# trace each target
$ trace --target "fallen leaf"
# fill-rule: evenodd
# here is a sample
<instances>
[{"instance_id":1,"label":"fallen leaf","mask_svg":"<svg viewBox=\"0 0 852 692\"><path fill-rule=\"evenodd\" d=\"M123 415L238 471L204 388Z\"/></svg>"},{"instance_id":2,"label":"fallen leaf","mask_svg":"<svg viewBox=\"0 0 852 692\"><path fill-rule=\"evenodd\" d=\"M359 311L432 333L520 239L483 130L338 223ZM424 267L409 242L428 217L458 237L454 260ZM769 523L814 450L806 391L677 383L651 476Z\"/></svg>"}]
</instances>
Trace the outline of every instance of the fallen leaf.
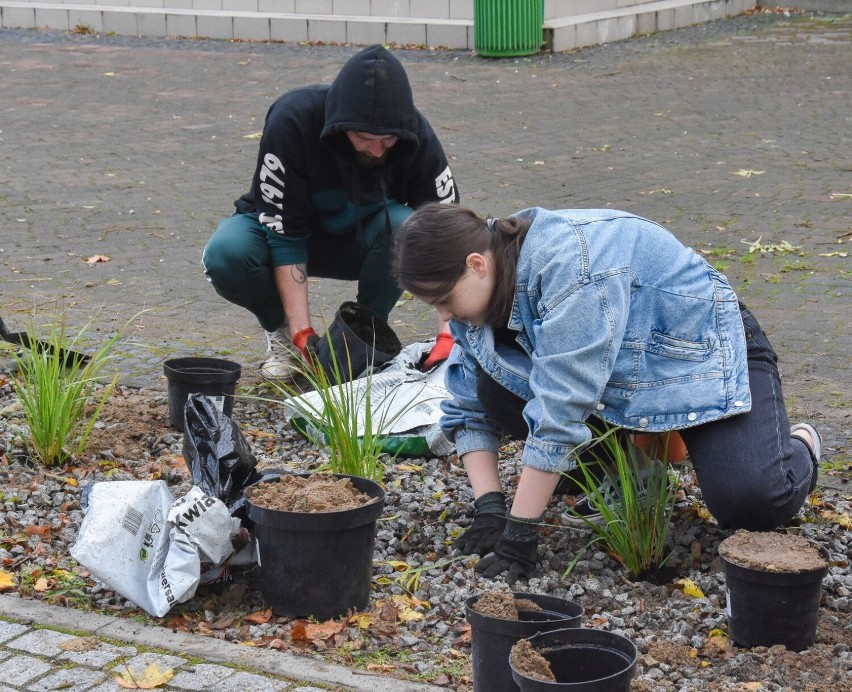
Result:
<instances>
[{"instance_id":1,"label":"fallen leaf","mask_svg":"<svg viewBox=\"0 0 852 692\"><path fill-rule=\"evenodd\" d=\"M0 569L0 592L8 590L15 588L14 579L14 574Z\"/></svg>"},{"instance_id":2,"label":"fallen leaf","mask_svg":"<svg viewBox=\"0 0 852 692\"><path fill-rule=\"evenodd\" d=\"M675 583L681 586L684 594L696 598L703 598L705 595L698 585L692 580L688 578L675 579Z\"/></svg>"},{"instance_id":3,"label":"fallen leaf","mask_svg":"<svg viewBox=\"0 0 852 692\"><path fill-rule=\"evenodd\" d=\"M329 639L343 630L347 625L346 621L338 622L331 620L321 623L310 623L303 620L298 620L291 631L291 641L323 641Z\"/></svg>"},{"instance_id":4,"label":"fallen leaf","mask_svg":"<svg viewBox=\"0 0 852 692\"><path fill-rule=\"evenodd\" d=\"M272 616L272 612L271 608L269 609L263 610L252 613L243 618L246 621L255 624L263 624L268 622Z\"/></svg>"},{"instance_id":5,"label":"fallen leaf","mask_svg":"<svg viewBox=\"0 0 852 692\"><path fill-rule=\"evenodd\" d=\"M393 560L389 560L384 563L392 567L397 571L403 572L409 570L411 566L407 563L403 561Z\"/></svg>"},{"instance_id":6,"label":"fallen leaf","mask_svg":"<svg viewBox=\"0 0 852 692\"><path fill-rule=\"evenodd\" d=\"M36 592L42 592L47 591L49 587L49 583L48 579L44 577L39 577L36 581L33 587Z\"/></svg>"},{"instance_id":7,"label":"fallen leaf","mask_svg":"<svg viewBox=\"0 0 852 692\"><path fill-rule=\"evenodd\" d=\"M356 625L361 629L368 629L373 622L373 618L367 613L358 613L349 618L349 623Z\"/></svg>"},{"instance_id":8,"label":"fallen leaf","mask_svg":"<svg viewBox=\"0 0 852 692\"><path fill-rule=\"evenodd\" d=\"M819 256L822 257L839 257L844 258L848 257L848 253L844 252L835 251L830 253L820 253Z\"/></svg>"},{"instance_id":9,"label":"fallen leaf","mask_svg":"<svg viewBox=\"0 0 852 692\"><path fill-rule=\"evenodd\" d=\"M247 139L260 139L262 136L262 132L257 132L242 136Z\"/></svg>"},{"instance_id":10,"label":"fallen leaf","mask_svg":"<svg viewBox=\"0 0 852 692\"><path fill-rule=\"evenodd\" d=\"M94 255L84 260L88 264L105 263L111 260L109 257L104 255Z\"/></svg>"},{"instance_id":11,"label":"fallen leaf","mask_svg":"<svg viewBox=\"0 0 852 692\"><path fill-rule=\"evenodd\" d=\"M762 170L761 171L745 169L741 169L731 174L735 175L749 178L755 175L760 175L766 172Z\"/></svg>"},{"instance_id":12,"label":"fallen leaf","mask_svg":"<svg viewBox=\"0 0 852 692\"><path fill-rule=\"evenodd\" d=\"M161 670L157 663L152 663L140 674L136 674L125 664L123 672L114 678L119 686L126 689L156 689L161 685L165 684L174 677L174 673L172 669Z\"/></svg>"},{"instance_id":13,"label":"fallen leaf","mask_svg":"<svg viewBox=\"0 0 852 692\"><path fill-rule=\"evenodd\" d=\"M421 465L407 464L398 464L393 468L405 471L417 472L422 471L423 467Z\"/></svg>"},{"instance_id":14,"label":"fallen leaf","mask_svg":"<svg viewBox=\"0 0 852 692\"><path fill-rule=\"evenodd\" d=\"M369 663L366 668L371 671L384 672L392 672L396 670L396 666L389 664L385 664Z\"/></svg>"},{"instance_id":15,"label":"fallen leaf","mask_svg":"<svg viewBox=\"0 0 852 692\"><path fill-rule=\"evenodd\" d=\"M219 630L226 629L232 625L236 619L236 615L230 614L225 616L221 617L210 625L212 629Z\"/></svg>"}]
</instances>

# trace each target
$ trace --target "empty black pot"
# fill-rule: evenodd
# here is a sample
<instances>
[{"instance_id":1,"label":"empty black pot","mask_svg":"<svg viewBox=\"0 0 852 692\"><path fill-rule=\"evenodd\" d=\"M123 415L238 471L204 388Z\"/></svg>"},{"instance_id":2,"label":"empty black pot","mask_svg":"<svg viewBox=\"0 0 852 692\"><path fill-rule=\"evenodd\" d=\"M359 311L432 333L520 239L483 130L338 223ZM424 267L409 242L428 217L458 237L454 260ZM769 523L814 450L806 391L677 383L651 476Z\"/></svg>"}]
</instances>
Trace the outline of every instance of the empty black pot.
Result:
<instances>
[{"instance_id":1,"label":"empty black pot","mask_svg":"<svg viewBox=\"0 0 852 692\"><path fill-rule=\"evenodd\" d=\"M320 621L341 616L351 609L363 610L369 602L376 525L384 506L384 491L376 482L360 477L335 474L337 478L349 478L355 487L378 501L352 509L330 512L297 512L268 509L251 503L250 493L246 494L248 518L255 524L254 531L257 542L263 597L276 615L292 617L314 617ZM266 482L274 482L280 479L270 479Z\"/></svg>"},{"instance_id":2,"label":"empty black pot","mask_svg":"<svg viewBox=\"0 0 852 692\"><path fill-rule=\"evenodd\" d=\"M546 682L529 677L517 670L510 659L511 674L521 692L628 692L636 669L637 647L628 639L615 633L601 630L580 627L544 632L528 638L533 647L547 660L557 682Z\"/></svg>"},{"instance_id":3,"label":"empty black pot","mask_svg":"<svg viewBox=\"0 0 852 692\"><path fill-rule=\"evenodd\" d=\"M584 608L572 601L551 596L515 592L515 597L529 600L542 607L541 611L519 610L519 620L506 620L481 613L472 609L479 596L469 597L465 603L467 620L471 627L471 655L474 692L516 692L519 688L512 679L509 663L509 656L512 646L521 639L529 637L539 632L570 627L579 627Z\"/></svg>"},{"instance_id":4,"label":"empty black pot","mask_svg":"<svg viewBox=\"0 0 852 692\"><path fill-rule=\"evenodd\" d=\"M320 364L330 381L344 382L361 376L369 367L376 368L391 360L400 353L402 346L396 334L387 322L367 308L355 302L344 302L338 310L333 321L319 343L317 356Z\"/></svg>"},{"instance_id":5,"label":"empty black pot","mask_svg":"<svg viewBox=\"0 0 852 692\"><path fill-rule=\"evenodd\" d=\"M233 397L242 367L237 363L223 359L202 357L185 357L164 361L164 372L168 382L169 417L171 426L184 431L184 408L189 395L195 393L204 394L213 400L219 410L229 417L233 409Z\"/></svg>"},{"instance_id":6,"label":"empty black pot","mask_svg":"<svg viewBox=\"0 0 852 692\"><path fill-rule=\"evenodd\" d=\"M726 575L728 629L732 640L744 647L782 645L792 651L800 651L814 644L821 593L822 581L828 570L828 566L815 570L795 573L787 572L773 572L749 568L733 563L720 556Z\"/></svg>"}]
</instances>

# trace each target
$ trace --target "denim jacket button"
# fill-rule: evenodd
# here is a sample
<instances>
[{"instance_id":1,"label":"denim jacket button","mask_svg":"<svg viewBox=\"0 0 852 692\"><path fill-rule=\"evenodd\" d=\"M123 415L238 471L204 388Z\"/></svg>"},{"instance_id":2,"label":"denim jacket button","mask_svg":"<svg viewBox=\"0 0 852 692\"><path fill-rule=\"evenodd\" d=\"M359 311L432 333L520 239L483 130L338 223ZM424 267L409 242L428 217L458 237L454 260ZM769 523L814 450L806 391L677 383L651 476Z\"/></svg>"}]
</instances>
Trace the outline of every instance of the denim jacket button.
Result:
<instances>
[{"instance_id":1,"label":"denim jacket button","mask_svg":"<svg viewBox=\"0 0 852 692\"><path fill-rule=\"evenodd\" d=\"M693 421L697 419L697 414L694 412L690 412L687 416L688 420Z\"/></svg>"},{"instance_id":2,"label":"denim jacket button","mask_svg":"<svg viewBox=\"0 0 852 692\"><path fill-rule=\"evenodd\" d=\"M596 409L599 411L604 410L605 406L603 403L599 403L596 405Z\"/></svg>"},{"instance_id":3,"label":"denim jacket button","mask_svg":"<svg viewBox=\"0 0 852 692\"><path fill-rule=\"evenodd\" d=\"M744 402L740 400L738 400L734 402L734 406L739 407L740 407L744 406Z\"/></svg>"},{"instance_id":4,"label":"denim jacket button","mask_svg":"<svg viewBox=\"0 0 852 692\"><path fill-rule=\"evenodd\" d=\"M648 419L646 418L641 418L639 421L639 426L643 428L648 426Z\"/></svg>"}]
</instances>

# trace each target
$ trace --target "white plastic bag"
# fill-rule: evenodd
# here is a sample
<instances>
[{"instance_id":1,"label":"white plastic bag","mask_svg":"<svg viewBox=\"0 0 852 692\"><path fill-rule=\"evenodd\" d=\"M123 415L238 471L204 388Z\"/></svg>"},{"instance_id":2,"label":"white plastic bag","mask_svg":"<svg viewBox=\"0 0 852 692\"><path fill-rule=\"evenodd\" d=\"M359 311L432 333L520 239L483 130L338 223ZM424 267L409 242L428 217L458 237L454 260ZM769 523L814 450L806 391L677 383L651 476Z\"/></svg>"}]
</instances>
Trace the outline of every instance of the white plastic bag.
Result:
<instances>
[{"instance_id":1,"label":"white plastic bag","mask_svg":"<svg viewBox=\"0 0 852 692\"><path fill-rule=\"evenodd\" d=\"M352 387L361 407L358 412L359 434L362 434L367 412L365 390L368 384L371 388L370 395L372 426L382 427L383 444L387 451L405 456L446 455L452 453L456 447L443 434L439 426L442 413L440 406L441 401L449 398L449 393L444 384L446 361L425 373L415 366L434 345L434 341L408 345L378 372L341 386ZM291 407L288 411L288 420L300 419L314 437L322 439L321 421L315 418L308 420L301 416L308 410L323 410L322 398L313 391L291 399ZM385 428L381 426L381 420L391 423Z\"/></svg>"},{"instance_id":2,"label":"white plastic bag","mask_svg":"<svg viewBox=\"0 0 852 692\"><path fill-rule=\"evenodd\" d=\"M229 510L222 501L204 494L198 486L193 486L185 496L174 501L168 515L168 520L174 531L185 535L198 552L202 560L206 559L214 565L219 565L234 552L231 536L239 530L240 524L238 519L231 517Z\"/></svg>"},{"instance_id":3,"label":"white plastic bag","mask_svg":"<svg viewBox=\"0 0 852 692\"><path fill-rule=\"evenodd\" d=\"M153 616L162 617L176 603L184 602L194 595L200 579L201 553L218 564L231 553L230 538L235 524L221 500L205 496L196 486L177 504L164 481L113 481L93 484L89 494L87 507L76 542L70 549L71 555L97 579Z\"/></svg>"}]
</instances>

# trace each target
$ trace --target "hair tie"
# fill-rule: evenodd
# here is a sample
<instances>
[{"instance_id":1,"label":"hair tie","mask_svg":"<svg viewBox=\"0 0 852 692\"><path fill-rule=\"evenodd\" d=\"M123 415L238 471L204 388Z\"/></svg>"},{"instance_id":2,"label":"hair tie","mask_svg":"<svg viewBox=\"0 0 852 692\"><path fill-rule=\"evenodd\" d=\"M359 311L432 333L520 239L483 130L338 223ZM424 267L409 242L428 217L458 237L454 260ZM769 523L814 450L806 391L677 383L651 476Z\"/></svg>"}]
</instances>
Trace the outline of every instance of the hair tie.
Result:
<instances>
[{"instance_id":1,"label":"hair tie","mask_svg":"<svg viewBox=\"0 0 852 692\"><path fill-rule=\"evenodd\" d=\"M499 219L491 217L486 220L486 224L489 231L494 232L495 232L496 228L496 222L500 220Z\"/></svg>"}]
</instances>

